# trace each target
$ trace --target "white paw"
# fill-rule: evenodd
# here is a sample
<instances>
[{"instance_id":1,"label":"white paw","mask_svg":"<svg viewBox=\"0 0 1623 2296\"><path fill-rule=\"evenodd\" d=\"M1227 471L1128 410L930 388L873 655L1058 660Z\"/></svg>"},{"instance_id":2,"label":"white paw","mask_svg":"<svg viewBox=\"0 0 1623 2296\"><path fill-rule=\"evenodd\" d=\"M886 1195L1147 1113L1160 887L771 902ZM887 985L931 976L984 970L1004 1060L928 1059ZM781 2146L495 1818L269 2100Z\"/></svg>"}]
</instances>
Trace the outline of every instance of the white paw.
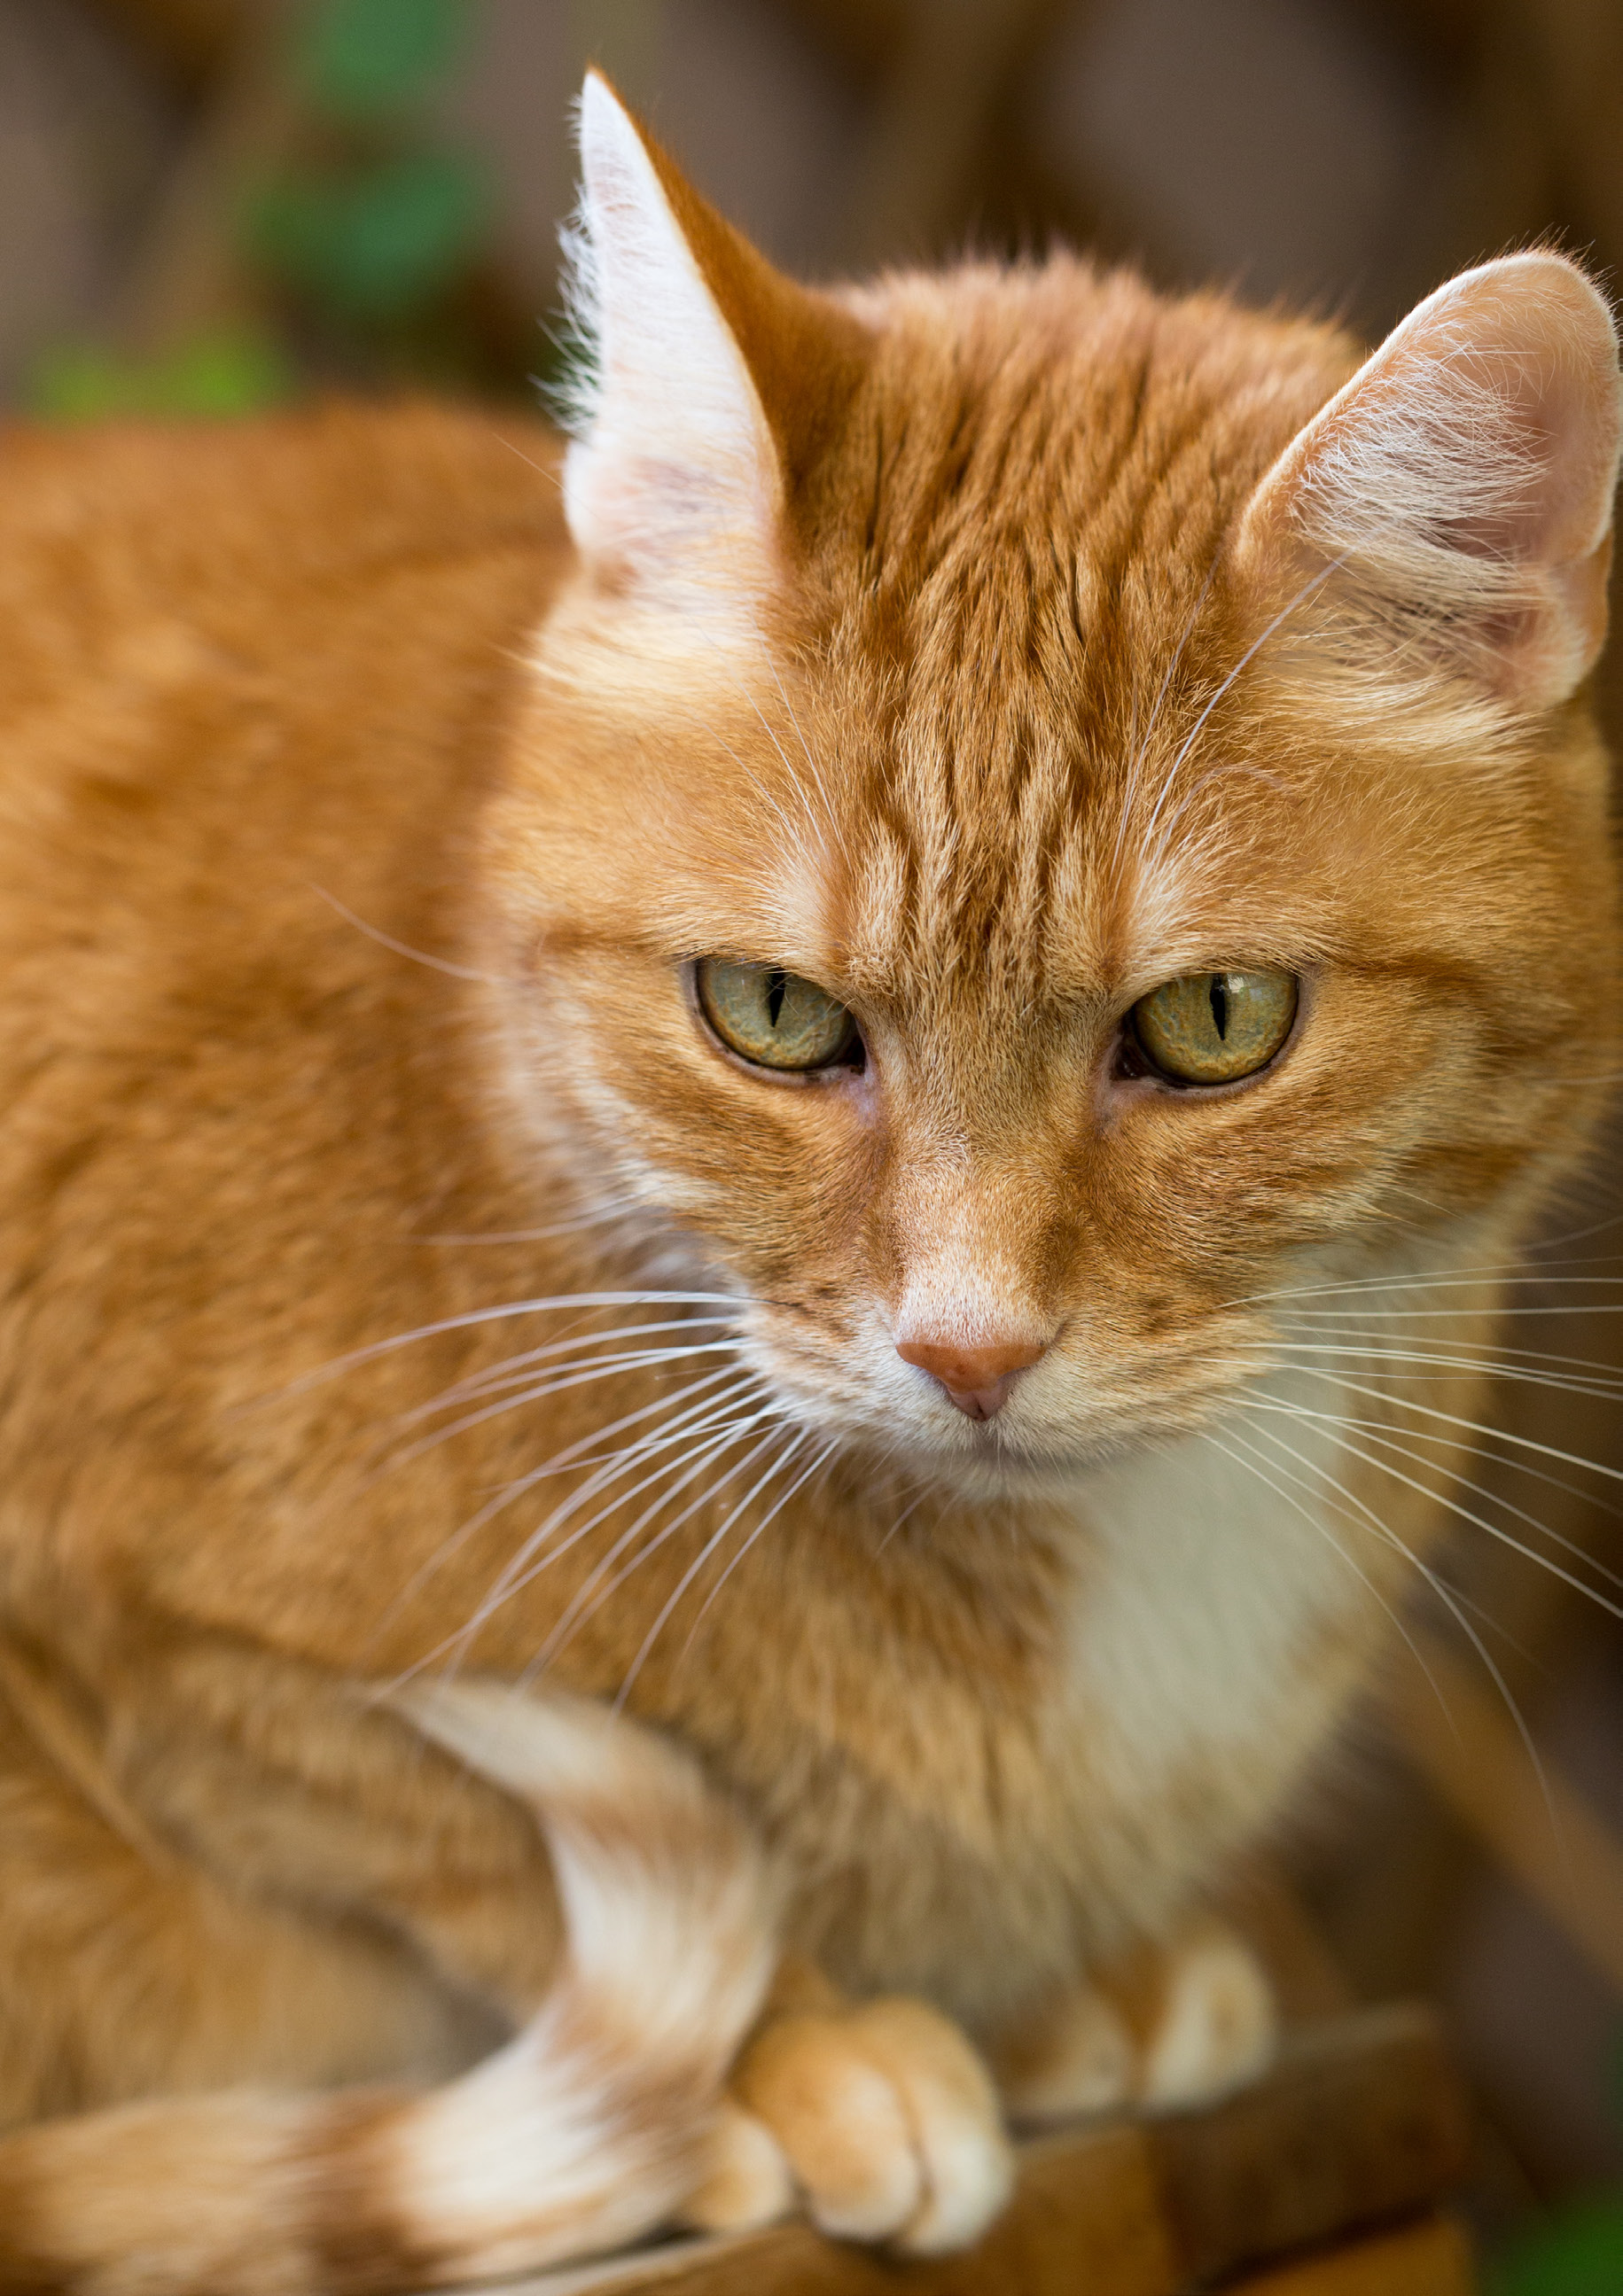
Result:
<instances>
[{"instance_id":1,"label":"white paw","mask_svg":"<svg viewBox=\"0 0 1623 2296\"><path fill-rule=\"evenodd\" d=\"M888 2242L913 2254L938 2253L968 2245L1001 2209L1011 2186L1012 2161L992 2081L973 2048L956 2027L924 2003L893 1998L838 2013L787 2014L768 2024L747 2049L733 2078L734 2105L719 2123L712 2173L685 2213L688 2222L718 2229L768 2221L796 2194L815 2224L837 2237Z\"/></svg>"},{"instance_id":2,"label":"white paw","mask_svg":"<svg viewBox=\"0 0 1623 2296\"><path fill-rule=\"evenodd\" d=\"M1273 2057L1278 2041L1277 2010L1269 1980L1251 1949L1235 1934L1215 1925L1199 1932L1168 1959L1159 2017L1146 2036L1138 2092L1145 2103L1162 2109L1201 2103L1225 2094L1259 2074Z\"/></svg>"},{"instance_id":3,"label":"white paw","mask_svg":"<svg viewBox=\"0 0 1623 2296\"><path fill-rule=\"evenodd\" d=\"M1133 2104L1165 2110L1206 2103L1241 2085L1265 2070L1277 2048L1278 2018L1269 1979L1249 1946L1237 1934L1214 1921L1200 1920L1164 1948L1142 1948L1114 1968L1042 2005L1041 2012L1002 2038L995 2057L1009 2115L1018 2123L1041 2124Z\"/></svg>"}]
</instances>

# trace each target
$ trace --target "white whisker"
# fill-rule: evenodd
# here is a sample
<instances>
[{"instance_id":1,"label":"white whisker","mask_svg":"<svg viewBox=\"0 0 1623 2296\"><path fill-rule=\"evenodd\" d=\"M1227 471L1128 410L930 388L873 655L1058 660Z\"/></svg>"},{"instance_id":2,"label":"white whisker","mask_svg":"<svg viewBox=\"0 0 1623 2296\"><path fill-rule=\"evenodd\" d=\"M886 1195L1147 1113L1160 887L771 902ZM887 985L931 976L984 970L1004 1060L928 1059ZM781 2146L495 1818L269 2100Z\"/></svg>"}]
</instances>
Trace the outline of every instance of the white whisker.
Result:
<instances>
[{"instance_id":1,"label":"white whisker","mask_svg":"<svg viewBox=\"0 0 1623 2296\"><path fill-rule=\"evenodd\" d=\"M731 1576L776 1517L805 1484L833 1457L838 1447L837 1441L830 1441L781 1496L746 1538L736 1554L730 1559L705 1599L679 1656L679 1664L689 1650L704 1620ZM779 1463L779 1470L793 1456L792 1449Z\"/></svg>"},{"instance_id":2,"label":"white whisker","mask_svg":"<svg viewBox=\"0 0 1623 2296\"><path fill-rule=\"evenodd\" d=\"M1338 1540L1314 1508L1281 1488L1258 1462L1255 1447L1232 1427L1225 1431L1249 1456L1243 1456L1209 1430L1199 1430L1204 1440L1248 1471L1280 1496L1323 1538L1365 1587L1409 1649L1442 1703L1441 1695L1421 1652L1398 1611L1356 1561ZM1352 1496L1324 1470L1265 1428L1257 1431L1275 1441L1279 1447L1331 1483L1342 1500L1350 1502ZM1419 1569L1425 1569L1403 1544L1372 1515L1371 1522L1388 1545L1396 1548ZM1281 1466L1275 1471L1304 1492L1311 1488L1305 1480Z\"/></svg>"},{"instance_id":3,"label":"white whisker","mask_svg":"<svg viewBox=\"0 0 1623 2296\"><path fill-rule=\"evenodd\" d=\"M581 1587L526 1670L526 1680L542 1670L561 1648L574 1626L586 1620L634 1576L637 1570L712 1499L717 1484L713 1480L673 1519L661 1525L655 1536L621 1569L614 1568L631 1544L668 1504L746 1434L765 1422L769 1431L745 1456L727 1467L727 1478L746 1473L762 1453L778 1440L786 1419L782 1412L767 1408L729 1431L724 1441L712 1447L692 1470L640 1515L616 1541Z\"/></svg>"},{"instance_id":4,"label":"white whisker","mask_svg":"<svg viewBox=\"0 0 1623 2296\"><path fill-rule=\"evenodd\" d=\"M1438 1595L1471 1644L1508 1710L1532 1768L1558 1842L1561 1841L1561 1829L1545 1767L1526 1718L1501 1669L1481 1637L1439 1578L1370 1510L1334 1478L1324 1475L1337 1491L1366 1515L1374 1527L1402 1551ZM1313 1472L1325 1473L1311 1461L1296 1454ZM1437 1687L1428 1667L1425 1670L1435 1692Z\"/></svg>"},{"instance_id":5,"label":"white whisker","mask_svg":"<svg viewBox=\"0 0 1623 2296\"><path fill-rule=\"evenodd\" d=\"M622 1684L614 1702L615 1711L622 1710L637 1677L672 1612L739 1516L766 1484L790 1462L807 1438L803 1431L795 1430L785 1452L729 1513L682 1575L648 1630ZM803 1475L776 1503L764 1521L770 1522L806 1478Z\"/></svg>"},{"instance_id":6,"label":"white whisker","mask_svg":"<svg viewBox=\"0 0 1623 2296\"><path fill-rule=\"evenodd\" d=\"M1256 654L1290 617L1324 585L1345 561L1339 555L1313 575L1270 621L1223 679L1200 712L1169 767L1143 834L1147 847L1178 773L1209 718Z\"/></svg>"},{"instance_id":7,"label":"white whisker","mask_svg":"<svg viewBox=\"0 0 1623 2296\"><path fill-rule=\"evenodd\" d=\"M625 1218L643 1208L641 1199L631 1194L602 1203L594 1209L527 1229L499 1231L478 1231L428 1234L414 1239L425 1245L445 1247L480 1245L520 1245L571 1234Z\"/></svg>"},{"instance_id":8,"label":"white whisker","mask_svg":"<svg viewBox=\"0 0 1623 2296\"><path fill-rule=\"evenodd\" d=\"M746 1376L733 1386L713 1392L622 1450L612 1455L553 1510L509 1558L473 1623L477 1626L539 1573L544 1564L532 1560L581 1510L657 1456L716 1425L729 1423L740 1401L752 1392L754 1382ZM578 1525L552 1554L568 1551L609 1514L648 1488L652 1476L614 1493L597 1515ZM556 1469L555 1461L506 1487L482 1513L483 1520L509 1505ZM656 1476L670 1472L668 1460L654 1472ZM712 1388L713 1381L697 1384Z\"/></svg>"},{"instance_id":9,"label":"white whisker","mask_svg":"<svg viewBox=\"0 0 1623 2296\"><path fill-rule=\"evenodd\" d=\"M1403 1395L1369 1387L1325 1369L1302 1364L1298 1368L1301 1375L1334 1382L1351 1392L1430 1418L1476 1436L1486 1437L1578 1467L1613 1481L1623 1482L1623 1471L1504 1429L1450 1414Z\"/></svg>"},{"instance_id":10,"label":"white whisker","mask_svg":"<svg viewBox=\"0 0 1623 2296\"><path fill-rule=\"evenodd\" d=\"M659 1398L604 1427L592 1430L524 1475L504 1486L453 1531L413 1576L384 1615L390 1618L439 1568L498 1513L543 1480L576 1468L630 1469L667 1439L680 1439L692 1418L728 1404L727 1390L719 1398L713 1390L724 1374L717 1373L671 1397ZM589 1447L686 1402L688 1406L655 1432L597 1463L589 1456ZM455 1646L459 1637L452 1636L431 1652L424 1664ZM510 1570L533 1549L532 1539L507 1566ZM688 1402L688 1397L711 1390L699 1403ZM596 1489L604 1486L594 1477Z\"/></svg>"},{"instance_id":11,"label":"white whisker","mask_svg":"<svg viewBox=\"0 0 1623 2296\"><path fill-rule=\"evenodd\" d=\"M1551 1270L1528 1269L1525 1262L1511 1262L1464 1269L1454 1267L1438 1275L1419 1274L1352 1279L1339 1283L1283 1288L1234 1297L1222 1303L1228 1308L1263 1304L1290 1299L1354 1297L1414 1291L1432 1292L1455 1288L1479 1291L1485 1283L1494 1279L1524 1284L1623 1286L1623 1275L1609 1276L1578 1276L1558 1273L1559 1262ZM1518 1307L1517 1314L1529 1312Z\"/></svg>"},{"instance_id":12,"label":"white whisker","mask_svg":"<svg viewBox=\"0 0 1623 2296\"><path fill-rule=\"evenodd\" d=\"M656 1369L705 1355L737 1352L737 1341L716 1341L705 1345L630 1352L583 1365L555 1370L544 1382L515 1381L515 1392L507 1393L446 1425L437 1427L402 1451L391 1455L378 1472L393 1473L457 1436L515 1409L547 1399L576 1388L623 1374L628 1369Z\"/></svg>"},{"instance_id":13,"label":"white whisker","mask_svg":"<svg viewBox=\"0 0 1623 2296\"><path fill-rule=\"evenodd\" d=\"M424 1340L456 1331L477 1328L502 1319L534 1313L578 1311L604 1307L643 1307L673 1305L719 1306L729 1312L712 1317L692 1317L690 1321L723 1323L736 1319L743 1311L743 1303L731 1295L668 1291L581 1292L529 1299L443 1318L353 1350L300 1376L278 1392L284 1395L296 1394L318 1382Z\"/></svg>"},{"instance_id":14,"label":"white whisker","mask_svg":"<svg viewBox=\"0 0 1623 2296\"><path fill-rule=\"evenodd\" d=\"M678 1332L707 1328L728 1319L682 1317L580 1332L508 1357L442 1389L435 1397L397 1415L395 1425L406 1426L532 1377L537 1365L551 1360L559 1370L572 1368L572 1358L581 1358L581 1366L607 1358L585 1356L588 1349ZM692 1352L696 1342L647 1350L652 1360L666 1354L676 1359ZM705 1349L742 1345L739 1339L696 1342Z\"/></svg>"},{"instance_id":15,"label":"white whisker","mask_svg":"<svg viewBox=\"0 0 1623 2296\"><path fill-rule=\"evenodd\" d=\"M310 890L359 932L381 947L424 967L456 979L491 986L503 986L499 979L483 972L422 950L401 941L366 921L319 883L307 880Z\"/></svg>"},{"instance_id":16,"label":"white whisker","mask_svg":"<svg viewBox=\"0 0 1623 2296\"><path fill-rule=\"evenodd\" d=\"M1289 1360L1306 1371L1316 1367L1299 1360L1309 1356L1327 1356L1337 1361L1376 1361L1398 1368L1458 1372L1479 1378L1601 1399L1623 1398L1623 1375L1605 1378L1593 1372L1578 1379L1551 1371L1443 1351L1448 1341L1428 1350L1399 1348L1378 1342L1361 1344L1348 1340L1310 1341L1289 1336L1286 1344Z\"/></svg>"},{"instance_id":17,"label":"white whisker","mask_svg":"<svg viewBox=\"0 0 1623 2296\"><path fill-rule=\"evenodd\" d=\"M1136 735L1136 687L1133 695L1133 753L1120 812L1111 865L1112 880L1118 879L1123 845L1128 821L1139 791L1142 766L1163 703L1215 579L1219 557L1214 555L1180 635L1152 703L1141 738Z\"/></svg>"},{"instance_id":18,"label":"white whisker","mask_svg":"<svg viewBox=\"0 0 1623 2296\"><path fill-rule=\"evenodd\" d=\"M1437 1459L1410 1447L1411 1443L1453 1444L1454 1438L1411 1429L1396 1431L1389 1423L1360 1418L1345 1414L1319 1412L1307 1406L1268 1398L1267 1408L1286 1410L1298 1418L1334 1430L1352 1430L1414 1464L1446 1476L1456 1487L1472 1493L1520 1521L1595 1571L1600 1577L1623 1590L1623 1577L1604 1566L1580 1544L1568 1538L1501 1493L1465 1474L1452 1462ZM1538 1481L1598 1511L1616 1515L1619 1512L1578 1486L1521 1459L1488 1453L1481 1455L1493 1465Z\"/></svg>"},{"instance_id":19,"label":"white whisker","mask_svg":"<svg viewBox=\"0 0 1623 2296\"><path fill-rule=\"evenodd\" d=\"M1346 1422L1334 1420L1341 1449L1471 1525L1545 1570L1616 1618L1623 1620L1623 1609L1558 1563L1447 1494L1421 1482L1348 1438ZM1273 1410L1292 1417L1309 1416L1323 1421L1328 1414L1305 1413L1291 1404L1246 1398L1243 1407L1252 1410ZM1432 1471L1446 1476L1450 1471L1438 1463Z\"/></svg>"}]
</instances>

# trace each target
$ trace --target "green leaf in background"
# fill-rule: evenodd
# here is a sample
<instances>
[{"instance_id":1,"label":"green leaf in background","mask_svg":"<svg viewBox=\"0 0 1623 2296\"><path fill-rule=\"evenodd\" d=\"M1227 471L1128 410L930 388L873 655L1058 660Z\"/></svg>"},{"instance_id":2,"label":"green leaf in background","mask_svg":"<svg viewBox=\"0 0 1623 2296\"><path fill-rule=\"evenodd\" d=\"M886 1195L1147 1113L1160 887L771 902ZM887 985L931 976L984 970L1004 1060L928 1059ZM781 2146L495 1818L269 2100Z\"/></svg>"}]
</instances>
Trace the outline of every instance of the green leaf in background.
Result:
<instances>
[{"instance_id":1,"label":"green leaf in background","mask_svg":"<svg viewBox=\"0 0 1623 2296\"><path fill-rule=\"evenodd\" d=\"M1618 2296L1623 2290L1623 2198L1612 2197L1567 2209L1557 2222L1518 2242L1488 2276L1491 2296Z\"/></svg>"},{"instance_id":2,"label":"green leaf in background","mask_svg":"<svg viewBox=\"0 0 1623 2296\"><path fill-rule=\"evenodd\" d=\"M304 21L293 50L292 68L307 95L321 111L340 120L366 123L394 119L429 95L462 59L473 28L474 0L320 0Z\"/></svg>"},{"instance_id":3,"label":"green leaf in background","mask_svg":"<svg viewBox=\"0 0 1623 2296\"><path fill-rule=\"evenodd\" d=\"M249 205L246 233L251 250L275 273L311 292L343 316L363 321L385 321L407 316L450 283L479 250L491 211L487 180L476 160L455 153L417 152L390 159L342 176L291 175L265 187Z\"/></svg>"},{"instance_id":4,"label":"green leaf in background","mask_svg":"<svg viewBox=\"0 0 1623 2296\"><path fill-rule=\"evenodd\" d=\"M24 396L29 412L49 421L78 422L114 418L218 418L247 415L282 402L291 395L294 381L288 362L276 344L253 331L231 331L202 335L159 357L143 360L89 344L62 344L45 352L37 361Z\"/></svg>"}]
</instances>

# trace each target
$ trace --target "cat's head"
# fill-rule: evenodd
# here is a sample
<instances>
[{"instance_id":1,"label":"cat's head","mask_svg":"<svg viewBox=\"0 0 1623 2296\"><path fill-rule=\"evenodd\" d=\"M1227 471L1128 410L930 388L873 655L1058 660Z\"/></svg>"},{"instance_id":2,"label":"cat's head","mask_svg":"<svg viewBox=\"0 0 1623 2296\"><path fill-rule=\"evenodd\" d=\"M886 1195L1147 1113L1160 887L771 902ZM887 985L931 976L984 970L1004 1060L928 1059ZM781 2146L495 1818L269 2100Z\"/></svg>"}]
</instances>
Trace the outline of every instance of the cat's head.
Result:
<instances>
[{"instance_id":1,"label":"cat's head","mask_svg":"<svg viewBox=\"0 0 1623 2296\"><path fill-rule=\"evenodd\" d=\"M539 636L537 690L490 848L515 1009L518 1087L594 1195L638 1206L630 1230L740 1299L755 1367L816 1425L951 1464L1063 1464L1197 1418L1268 1356L1271 1292L1513 1223L1580 1150L1615 1049L1615 963L1603 763L1579 690L1600 650L1619 421L1616 346L1607 308L1575 265L1541 251L1485 265L1430 296L1365 363L1330 329L1247 314L1215 295L1174 302L1065 256L1009 270L977 266L820 295L786 283L703 203L595 78L582 98L581 294L592 351L564 479L580 571Z\"/></svg>"}]
</instances>

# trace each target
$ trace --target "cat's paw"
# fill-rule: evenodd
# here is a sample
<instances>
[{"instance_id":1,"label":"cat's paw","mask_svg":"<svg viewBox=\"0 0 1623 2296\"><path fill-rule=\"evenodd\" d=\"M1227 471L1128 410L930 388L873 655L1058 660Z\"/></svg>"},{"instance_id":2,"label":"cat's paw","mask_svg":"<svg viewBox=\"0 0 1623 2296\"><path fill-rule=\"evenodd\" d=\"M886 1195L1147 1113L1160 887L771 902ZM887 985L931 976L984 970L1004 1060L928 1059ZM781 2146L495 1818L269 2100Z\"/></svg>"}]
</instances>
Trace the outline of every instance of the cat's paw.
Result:
<instances>
[{"instance_id":1,"label":"cat's paw","mask_svg":"<svg viewBox=\"0 0 1623 2296\"><path fill-rule=\"evenodd\" d=\"M1252 1948L1235 1932L1215 1920L1190 1923L1166 1948L1147 1948L1044 2007L1041 2018L1009 2038L997 2054L1000 2079L1011 2117L1022 2123L1042 2123L1133 2103L1163 2110L1209 2103L1265 2070L1277 2046L1278 2020L1272 1984Z\"/></svg>"},{"instance_id":2,"label":"cat's paw","mask_svg":"<svg viewBox=\"0 0 1623 2296\"><path fill-rule=\"evenodd\" d=\"M993 2083L978 2055L958 2028L923 2002L894 1997L852 2008L784 2014L770 2021L748 2045L732 2077L732 2097L718 2121L710 2174L684 2212L687 2223L709 2229L733 2229L772 2220L798 2201L819 2227L839 2237L889 2242L907 2252L932 2255L972 2243L1001 2209L1011 2187L1012 2159Z\"/></svg>"},{"instance_id":3,"label":"cat's paw","mask_svg":"<svg viewBox=\"0 0 1623 2296\"><path fill-rule=\"evenodd\" d=\"M1207 2103L1243 2085L1265 2071L1276 2053L1279 2035L1278 2010L1271 1980L1252 1948L1234 1931L1214 1921L1187 1933L1152 1972L1135 2024L1140 2057L1137 2097L1149 2106L1170 2108ZM1137 2004L1127 2004L1130 2019Z\"/></svg>"}]
</instances>

